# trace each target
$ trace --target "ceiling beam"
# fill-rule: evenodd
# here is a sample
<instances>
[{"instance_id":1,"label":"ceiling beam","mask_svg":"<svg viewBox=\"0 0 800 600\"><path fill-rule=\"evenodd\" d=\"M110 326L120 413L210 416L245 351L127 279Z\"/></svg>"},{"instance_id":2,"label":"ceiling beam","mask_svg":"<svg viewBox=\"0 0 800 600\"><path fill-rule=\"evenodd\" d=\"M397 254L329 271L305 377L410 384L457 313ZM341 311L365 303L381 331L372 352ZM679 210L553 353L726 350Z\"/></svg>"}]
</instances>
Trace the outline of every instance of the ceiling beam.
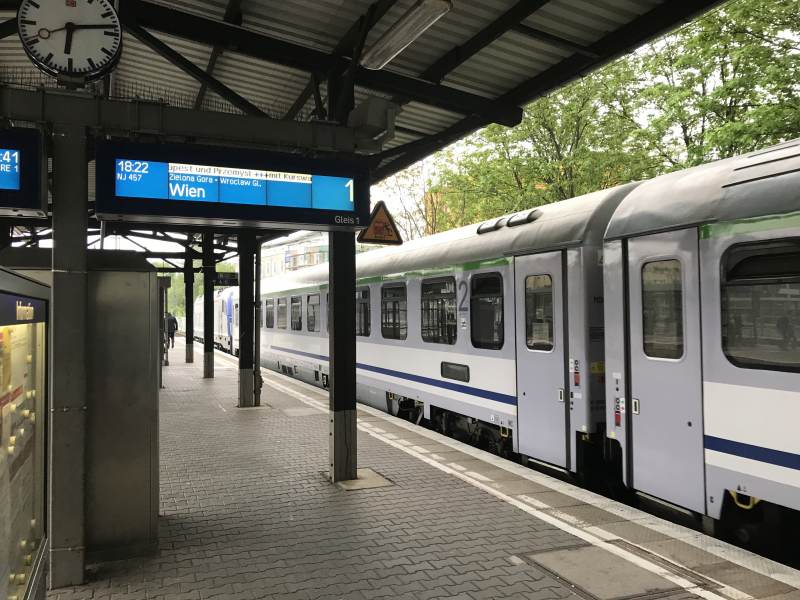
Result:
<instances>
[{"instance_id":1,"label":"ceiling beam","mask_svg":"<svg viewBox=\"0 0 800 600\"><path fill-rule=\"evenodd\" d=\"M722 0L685 0L680 3L665 2L604 37L587 48L596 56L575 53L539 74L523 82L500 98L502 102L523 105L567 83L596 69L641 45L720 3ZM372 172L372 179L374 183L394 174L432 153L489 124L489 120L472 114L435 135L386 150L374 156L378 166Z\"/></svg>"},{"instance_id":2,"label":"ceiling beam","mask_svg":"<svg viewBox=\"0 0 800 600\"><path fill-rule=\"evenodd\" d=\"M358 38L362 21L365 18L370 16L366 26L368 31L380 20L398 0L379 0L371 5L366 14L355 21L334 48L332 54L339 56L345 55L352 51L354 45ZM286 113L283 118L289 120L294 119L307 102L314 92L315 86L315 82L312 76L306 86Z\"/></svg>"},{"instance_id":3,"label":"ceiling beam","mask_svg":"<svg viewBox=\"0 0 800 600\"><path fill-rule=\"evenodd\" d=\"M215 45L263 60L309 72L320 71L329 72L346 69L349 63L348 59L265 35L242 27L196 15L143 0L128 0L121 6L125 8L120 15L126 23L138 23L139 29L147 28L178 37L210 45ZM376 71L357 66L354 72L354 82L359 85L453 111L465 115L480 114L490 121L511 126L518 124L522 117L522 110L517 106L420 79L383 70ZM195 67L205 77L205 72Z\"/></svg>"},{"instance_id":4,"label":"ceiling beam","mask_svg":"<svg viewBox=\"0 0 800 600\"><path fill-rule=\"evenodd\" d=\"M128 20L123 20L123 26L127 31L152 50L201 83L204 84L244 113L251 116L268 116L262 110L239 94L200 68L136 23Z\"/></svg>"},{"instance_id":5,"label":"ceiling beam","mask_svg":"<svg viewBox=\"0 0 800 600\"><path fill-rule=\"evenodd\" d=\"M242 24L241 0L229 0L223 18L224 22L240 25ZM217 62L223 51L222 47L215 45L212 50L206 69L206 73L212 77ZM205 83L201 83L201 86L196 97L194 105L194 110L200 110L209 86Z\"/></svg>"},{"instance_id":6,"label":"ceiling beam","mask_svg":"<svg viewBox=\"0 0 800 600\"><path fill-rule=\"evenodd\" d=\"M598 58L597 53L585 46L580 44L530 26L523 24L519 24L511 29L516 32L525 36L545 43L554 47L584 55L591 58Z\"/></svg>"},{"instance_id":7,"label":"ceiling beam","mask_svg":"<svg viewBox=\"0 0 800 600\"><path fill-rule=\"evenodd\" d=\"M485 48L548 2L548 0L521 0L515 5L464 43L451 49L432 64L419 76L423 79L438 83L448 74Z\"/></svg>"}]
</instances>

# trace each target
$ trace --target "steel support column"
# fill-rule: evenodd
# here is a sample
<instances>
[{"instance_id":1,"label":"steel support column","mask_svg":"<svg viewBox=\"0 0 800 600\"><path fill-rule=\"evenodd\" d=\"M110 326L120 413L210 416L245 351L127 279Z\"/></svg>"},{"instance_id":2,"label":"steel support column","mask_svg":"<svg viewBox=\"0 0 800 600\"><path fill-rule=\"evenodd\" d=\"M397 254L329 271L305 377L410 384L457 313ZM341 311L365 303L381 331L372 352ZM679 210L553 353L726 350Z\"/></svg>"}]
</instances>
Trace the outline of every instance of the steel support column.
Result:
<instances>
[{"instance_id":1,"label":"steel support column","mask_svg":"<svg viewBox=\"0 0 800 600\"><path fill-rule=\"evenodd\" d=\"M50 381L51 412L49 454L49 493L50 588L59 588L83 583L85 560L85 469L87 365L87 219L87 144L85 127L78 125L55 125L53 136L54 180L53 226L51 332L53 362Z\"/></svg>"},{"instance_id":2,"label":"steel support column","mask_svg":"<svg viewBox=\"0 0 800 600\"><path fill-rule=\"evenodd\" d=\"M330 232L329 237L330 265L329 270L329 325L330 437L330 478L332 482L357 479L356 392L355 286L355 235L350 232Z\"/></svg>"},{"instance_id":3,"label":"steel support column","mask_svg":"<svg viewBox=\"0 0 800 600\"><path fill-rule=\"evenodd\" d=\"M239 309L238 324L239 346L239 388L238 407L245 408L254 406L254 365L253 361L254 341L254 263L255 237L253 231L242 231L237 237L239 252Z\"/></svg>"},{"instance_id":4,"label":"steel support column","mask_svg":"<svg viewBox=\"0 0 800 600\"><path fill-rule=\"evenodd\" d=\"M194 349L193 345L194 337L194 285L193 252L191 246L191 235L187 241L188 241L184 263L185 304L185 332L186 340L185 363L194 363Z\"/></svg>"},{"instance_id":5,"label":"steel support column","mask_svg":"<svg viewBox=\"0 0 800 600\"><path fill-rule=\"evenodd\" d=\"M262 248L263 240L259 237L258 241L255 247L255 292L254 296L255 302L254 352L254 406L261 406L261 392L263 385L263 380L261 376L261 328L263 324L263 308L261 298L261 279L262 275L261 264Z\"/></svg>"},{"instance_id":6,"label":"steel support column","mask_svg":"<svg viewBox=\"0 0 800 600\"><path fill-rule=\"evenodd\" d=\"M216 268L213 250L213 233L204 233L202 238L203 270L203 329L204 351L204 378L214 378L214 280Z\"/></svg>"}]
</instances>

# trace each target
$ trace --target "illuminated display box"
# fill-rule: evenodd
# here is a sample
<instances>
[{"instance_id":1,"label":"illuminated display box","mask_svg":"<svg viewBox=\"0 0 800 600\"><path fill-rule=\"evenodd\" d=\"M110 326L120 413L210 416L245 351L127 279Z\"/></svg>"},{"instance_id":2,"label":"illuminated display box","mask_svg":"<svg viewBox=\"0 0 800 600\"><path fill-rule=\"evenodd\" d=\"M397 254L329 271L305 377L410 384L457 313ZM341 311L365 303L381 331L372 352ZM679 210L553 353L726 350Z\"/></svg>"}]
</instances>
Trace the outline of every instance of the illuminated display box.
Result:
<instances>
[{"instance_id":1,"label":"illuminated display box","mask_svg":"<svg viewBox=\"0 0 800 600\"><path fill-rule=\"evenodd\" d=\"M0 216L31 217L47 217L47 209L46 160L44 154L44 147L41 131L31 128L9 128L0 130Z\"/></svg>"},{"instance_id":2,"label":"illuminated display box","mask_svg":"<svg viewBox=\"0 0 800 600\"><path fill-rule=\"evenodd\" d=\"M368 223L369 201L369 173L360 163L311 159L296 155L186 144L138 144L126 142L97 142L97 213L104 219L269 228L286 227L316 229L358 229Z\"/></svg>"},{"instance_id":3,"label":"illuminated display box","mask_svg":"<svg viewBox=\"0 0 800 600\"><path fill-rule=\"evenodd\" d=\"M47 368L47 328L49 288L0 269L0 598L32 598L43 583L41 565L45 534L46 440L47 406L46 374Z\"/></svg>"}]
</instances>

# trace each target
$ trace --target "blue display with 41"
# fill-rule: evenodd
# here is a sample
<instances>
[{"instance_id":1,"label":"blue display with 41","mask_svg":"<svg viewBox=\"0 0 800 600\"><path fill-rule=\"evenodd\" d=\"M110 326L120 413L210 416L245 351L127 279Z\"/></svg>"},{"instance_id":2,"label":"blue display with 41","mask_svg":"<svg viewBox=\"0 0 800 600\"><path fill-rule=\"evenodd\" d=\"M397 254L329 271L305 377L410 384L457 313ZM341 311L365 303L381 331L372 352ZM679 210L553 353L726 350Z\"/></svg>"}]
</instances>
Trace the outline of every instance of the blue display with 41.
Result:
<instances>
[{"instance_id":1,"label":"blue display with 41","mask_svg":"<svg viewBox=\"0 0 800 600\"><path fill-rule=\"evenodd\" d=\"M16 149L0 149L0 189L9 190L20 190L20 151Z\"/></svg>"}]
</instances>

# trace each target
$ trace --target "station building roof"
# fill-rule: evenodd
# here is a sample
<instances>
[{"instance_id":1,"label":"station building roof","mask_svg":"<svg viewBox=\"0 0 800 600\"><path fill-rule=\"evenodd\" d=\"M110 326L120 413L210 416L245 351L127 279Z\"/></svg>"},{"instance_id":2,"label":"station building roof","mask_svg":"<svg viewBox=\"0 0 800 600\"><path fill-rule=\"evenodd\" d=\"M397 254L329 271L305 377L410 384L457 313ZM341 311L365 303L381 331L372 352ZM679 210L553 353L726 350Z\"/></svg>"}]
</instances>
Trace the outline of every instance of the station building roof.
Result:
<instances>
[{"instance_id":1,"label":"station building roof","mask_svg":"<svg viewBox=\"0 0 800 600\"><path fill-rule=\"evenodd\" d=\"M720 0L492 0L453 0L453 8L380 71L357 66L352 72L355 106L369 96L390 99L400 107L393 138L371 157L375 182L492 122L512 125L520 120L522 105L634 48L717 4ZM170 105L214 111L254 113L280 119L305 121L314 118L316 80L323 100L327 93L327 79L347 67L361 34L366 33L363 48L370 48L417 0L121 0L120 15L124 26L123 57L108 86L110 96L162 101ZM0 0L0 82L37 81L12 25L18 0ZM219 93L166 57L163 44L235 94Z\"/></svg>"}]
</instances>

